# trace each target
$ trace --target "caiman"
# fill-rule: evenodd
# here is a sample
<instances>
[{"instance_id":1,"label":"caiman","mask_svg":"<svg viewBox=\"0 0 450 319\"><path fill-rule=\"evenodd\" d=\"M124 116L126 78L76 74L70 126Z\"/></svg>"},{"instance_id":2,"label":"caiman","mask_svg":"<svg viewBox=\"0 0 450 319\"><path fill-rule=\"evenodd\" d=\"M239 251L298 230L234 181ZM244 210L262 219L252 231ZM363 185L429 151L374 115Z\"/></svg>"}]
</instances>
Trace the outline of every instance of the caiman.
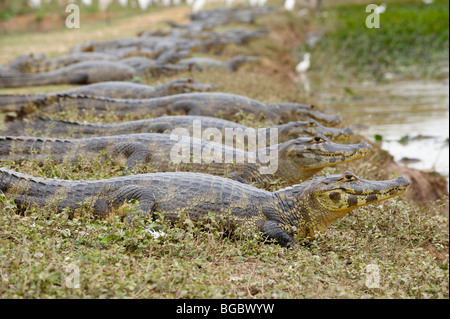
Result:
<instances>
[{"instance_id":1,"label":"caiman","mask_svg":"<svg viewBox=\"0 0 450 319\"><path fill-rule=\"evenodd\" d=\"M367 155L372 147L364 142L357 144L337 144L323 136L318 135L314 137L300 138L282 143L267 146L265 142L250 152L226 146L221 144L190 137L166 134L148 133L123 135L76 139L62 139L27 137L0 137L0 159L13 161L17 163L27 159L32 159L41 163L51 158L54 163L77 163L81 156L89 161L104 155L115 164L122 164L126 173L141 168L143 164L149 163L150 167L159 171L180 171L201 172L234 178L243 182L263 184L267 184L280 179L290 185L307 179L326 167L359 159Z\"/></svg>"},{"instance_id":2,"label":"caiman","mask_svg":"<svg viewBox=\"0 0 450 319\"><path fill-rule=\"evenodd\" d=\"M161 75L172 75L182 71L188 71L190 66L178 64L173 64L174 62L161 62L157 60L143 57L131 57L129 58L123 59L117 62L125 64L133 68L136 76L146 76L157 77ZM177 62L181 58L186 56L186 53L172 52L167 52L164 57L165 60Z\"/></svg>"},{"instance_id":3,"label":"caiman","mask_svg":"<svg viewBox=\"0 0 450 319\"><path fill-rule=\"evenodd\" d=\"M133 68L125 64L112 61L87 61L73 64L53 71L34 74L23 74L0 77L0 88L30 86L56 84L86 84L107 81L124 81L131 80L135 72Z\"/></svg>"},{"instance_id":4,"label":"caiman","mask_svg":"<svg viewBox=\"0 0 450 319\"><path fill-rule=\"evenodd\" d=\"M52 84L86 84L109 81L126 81L130 80L135 76L142 76L146 75L157 76L161 74L173 74L188 69L187 66L172 64L159 64L152 61L152 65L145 65L139 68L130 65L119 61L107 61L101 60L99 61L90 61L75 63L52 71L39 73L24 73L0 76L0 88L47 85Z\"/></svg>"},{"instance_id":5,"label":"caiman","mask_svg":"<svg viewBox=\"0 0 450 319\"><path fill-rule=\"evenodd\" d=\"M189 16L192 21L188 26L188 28L190 24L200 23L205 25L205 29L229 24L233 22L245 23L249 24L254 23L256 18L261 15L269 13L273 8L266 6L260 6L262 7L242 8L217 8L209 10L205 10L195 13L190 14Z\"/></svg>"},{"instance_id":6,"label":"caiman","mask_svg":"<svg viewBox=\"0 0 450 319\"><path fill-rule=\"evenodd\" d=\"M1 66L0 64L0 77L5 76L14 76L20 74L20 72L7 66Z\"/></svg>"},{"instance_id":7,"label":"caiman","mask_svg":"<svg viewBox=\"0 0 450 319\"><path fill-rule=\"evenodd\" d=\"M141 118L145 116L157 117L165 115L197 115L217 117L229 120L238 119L243 114L252 114L255 120L260 120L275 124L313 119L327 126L333 126L341 122L339 116L329 115L320 112L307 105L292 103L286 103L286 105L268 105L256 100L243 96L234 94L217 92L204 92L200 93L188 93L150 99L115 99L74 95L55 95L51 106L42 105L36 104L37 109L42 108L44 113L52 113L70 110L77 110L81 114L94 114L98 116L112 112L122 119L127 115L134 119ZM27 114L27 111L17 113Z\"/></svg>"},{"instance_id":8,"label":"caiman","mask_svg":"<svg viewBox=\"0 0 450 319\"><path fill-rule=\"evenodd\" d=\"M24 72L28 69L31 64L39 63L47 58L45 54L24 54L19 56L9 63L8 68L16 71L16 73L20 73Z\"/></svg>"},{"instance_id":9,"label":"caiman","mask_svg":"<svg viewBox=\"0 0 450 319\"><path fill-rule=\"evenodd\" d=\"M173 80L154 87L143 84L130 82L118 81L109 81L90 84L71 89L66 91L41 94L22 94L0 95L0 112L17 112L25 110L27 105L35 103L42 105L51 104L55 95L60 94L69 95L67 94L127 99L134 99L153 98L184 93L213 91L217 89L217 85L211 84L202 84L191 78Z\"/></svg>"},{"instance_id":10,"label":"caiman","mask_svg":"<svg viewBox=\"0 0 450 319\"><path fill-rule=\"evenodd\" d=\"M138 228L139 220L152 218L155 212L162 213L167 220L175 222L182 218L188 218L194 221L202 220L211 213L228 222L231 227L236 224L257 229L283 246L295 246L300 238L314 238L316 234L324 231L335 221L358 207L382 201L403 193L409 185L409 181L402 177L391 180L374 181L361 179L349 171L336 175L323 176L273 192L258 188L226 178L206 174L178 172L164 173L153 173L90 181L73 181L39 178L0 168L0 191L8 198L14 200L20 210L35 206L42 207L47 206L51 212L68 211L70 217L88 212L100 217L109 214L114 207L119 207L128 202L135 202L135 207L124 217L124 224Z\"/></svg>"},{"instance_id":11,"label":"caiman","mask_svg":"<svg viewBox=\"0 0 450 319\"><path fill-rule=\"evenodd\" d=\"M139 57L152 59L163 53L162 50L155 51L154 50L136 47L125 48L103 52L79 52L48 59L28 59L27 61L23 61L18 69L24 73L39 73L52 71L77 63L89 61L120 61L126 64L123 60L134 56L139 56Z\"/></svg>"},{"instance_id":12,"label":"caiman","mask_svg":"<svg viewBox=\"0 0 450 319\"><path fill-rule=\"evenodd\" d=\"M173 29L169 31L165 31L159 30L150 32L146 31L140 33L140 37L148 38L157 37L182 38L194 40L198 47L196 52L214 52L216 53L222 51L225 47L227 45L234 43L238 45L243 45L254 39L266 36L269 30L268 28L261 28L254 30L241 28L237 29L228 29L223 31L217 32L210 30L206 31L203 24L189 24L189 27L181 29Z\"/></svg>"},{"instance_id":13,"label":"caiman","mask_svg":"<svg viewBox=\"0 0 450 319\"><path fill-rule=\"evenodd\" d=\"M216 70L225 70L231 72L235 72L244 64L251 61L255 61L260 58L256 56L251 56L237 55L226 61L222 61L210 58L204 57L198 57L186 58L182 59L177 63L188 65L191 70L196 70L200 71L213 69Z\"/></svg>"},{"instance_id":14,"label":"caiman","mask_svg":"<svg viewBox=\"0 0 450 319\"><path fill-rule=\"evenodd\" d=\"M125 55L132 56L140 56L139 51L144 51L146 57L158 58L160 53L167 51L178 50L178 49L194 51L198 49L201 45L201 41L187 38L166 36L165 37L155 36L150 37L140 37L120 38L108 41L101 41L87 42L76 45L71 49L71 53L90 52L100 52L124 57L124 52L135 52L130 55L129 53Z\"/></svg>"},{"instance_id":15,"label":"caiman","mask_svg":"<svg viewBox=\"0 0 450 319\"><path fill-rule=\"evenodd\" d=\"M6 129L0 133L0 135L7 135L16 136L27 135L39 137L74 138L127 134L142 133L170 133L176 129L186 129L189 136L202 135L206 129L215 129L219 130L222 137L222 144L238 147L233 144L228 144L225 138L226 134L226 129L245 134L249 134L256 131L254 129L237 123L212 117L194 116L167 116L150 119L113 123L97 123L62 121L55 121L48 118L40 117L32 119L27 119L8 122ZM269 143L271 129L276 129L279 143L300 137L306 137L321 134L334 141L344 140L349 138L354 132L349 128L333 128L324 126L314 120L293 122L262 128L266 131L267 143ZM194 133L194 128L201 133ZM206 136L202 139L208 139ZM245 139L241 142L245 143Z\"/></svg>"},{"instance_id":16,"label":"caiman","mask_svg":"<svg viewBox=\"0 0 450 319\"><path fill-rule=\"evenodd\" d=\"M107 61L115 61L119 59L113 55L109 54L94 52L80 52L82 53L70 54L58 57L47 59L29 59L20 64L20 71L23 73L38 73L47 72L62 68L72 64L89 61L98 61L102 60Z\"/></svg>"},{"instance_id":17,"label":"caiman","mask_svg":"<svg viewBox=\"0 0 450 319\"><path fill-rule=\"evenodd\" d=\"M9 69L16 71L16 73L40 73L53 71L77 63L91 61L119 61L126 64L127 58L136 57L146 58L161 63L175 63L180 59L192 53L195 48L191 48L184 50L178 50L177 48L169 49L167 48L155 50L142 47L131 46L133 47L119 48L105 52L82 52L72 53L52 58L46 59L44 54L36 55L29 54L19 56L8 65ZM177 59L174 58L177 54Z\"/></svg>"}]
</instances>

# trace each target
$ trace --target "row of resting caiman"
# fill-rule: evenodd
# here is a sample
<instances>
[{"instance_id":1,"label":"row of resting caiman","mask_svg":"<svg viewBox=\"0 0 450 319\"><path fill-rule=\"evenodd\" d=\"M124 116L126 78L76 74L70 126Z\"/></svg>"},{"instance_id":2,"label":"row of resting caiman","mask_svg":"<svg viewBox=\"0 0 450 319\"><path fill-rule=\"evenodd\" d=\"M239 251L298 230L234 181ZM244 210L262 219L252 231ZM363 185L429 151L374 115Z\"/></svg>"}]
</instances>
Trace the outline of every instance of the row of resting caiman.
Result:
<instances>
[{"instance_id":1,"label":"row of resting caiman","mask_svg":"<svg viewBox=\"0 0 450 319\"><path fill-rule=\"evenodd\" d=\"M283 246L294 246L299 238L311 238L354 209L399 195L405 191L410 183L403 177L382 181L365 180L348 171L335 175L316 176L323 168L361 159L373 149L368 143L342 144L337 142L348 139L353 133L350 129L333 127L340 123L340 117L321 112L311 105L288 102L266 103L235 94L219 92L214 84L202 84L192 79L180 79L152 87L137 83L114 81L103 76L118 66L114 80L128 80L153 63L143 67L144 59L164 61L153 65L154 70L168 70L183 67L187 69L224 66L211 60L181 57L198 49L219 51L227 43L245 44L247 40L256 37L249 32L229 30L225 37L209 29L235 21L250 23L269 10L263 7L215 9L190 16L193 21L185 25L171 23L173 31L143 32L138 38L86 43L74 47L71 54L60 59L18 58L6 67L0 68L0 86L35 85L51 77L63 83L88 84L68 91L33 95L0 95L0 112L7 113L9 121L0 136L0 160L6 165L11 161L18 164L27 161L74 164L81 160L110 162L123 168L122 177L89 181L70 181L34 177L0 167L0 192L15 201L19 209L24 211L33 206L47 206L55 212L69 211L70 216L90 212L102 219L115 208L131 202L133 206L123 221L131 227L138 227L142 219L153 218L156 211L172 222L184 217L197 221L207 218L210 213L220 216L230 227L237 224L256 228ZM113 113L122 122L112 123L76 122L58 118L69 112L101 118ZM235 122L248 115L266 125L258 130ZM78 61L78 57L95 57L104 57L101 61ZM284 188L271 192L266 188L276 182ZM129 59L129 64L118 62L119 58ZM223 69L237 70L231 63ZM103 66L110 71L99 72ZM142 57L132 56L139 51ZM259 37L268 30L260 30ZM144 173L149 169L157 173Z\"/></svg>"},{"instance_id":2,"label":"row of resting caiman","mask_svg":"<svg viewBox=\"0 0 450 319\"><path fill-rule=\"evenodd\" d=\"M149 77L153 78L162 75L169 75L188 70L202 70L214 69L220 72L235 72L244 64L248 62L258 60L258 57L237 55L226 61L203 57L191 57L193 53L216 49L230 43L241 43L264 36L268 30L263 29L247 32L239 32L240 28L216 34L210 32L197 39L189 39L175 35L165 36L144 34L137 38L124 38L111 41L96 43L87 43L79 48L75 48L73 52L64 56L48 59L42 54L35 55L29 54L21 55L6 66L0 66L0 88L31 86L55 84L88 84L109 81L129 81L136 77Z\"/></svg>"}]
</instances>

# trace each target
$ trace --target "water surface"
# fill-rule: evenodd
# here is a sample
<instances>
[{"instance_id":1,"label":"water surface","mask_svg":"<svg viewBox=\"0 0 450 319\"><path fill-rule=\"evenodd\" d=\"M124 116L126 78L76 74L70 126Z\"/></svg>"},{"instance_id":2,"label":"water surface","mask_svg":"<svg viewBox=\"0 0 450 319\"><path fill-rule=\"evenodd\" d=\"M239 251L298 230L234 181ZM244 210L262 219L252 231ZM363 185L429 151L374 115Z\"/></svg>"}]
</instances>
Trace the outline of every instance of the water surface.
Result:
<instances>
[{"instance_id":1,"label":"water surface","mask_svg":"<svg viewBox=\"0 0 450 319\"><path fill-rule=\"evenodd\" d=\"M376 135L382 138L382 148L390 152L396 161L409 167L437 172L449 178L449 80L437 81L423 81L411 80L409 81L396 81L384 84L378 84L360 83L344 87L337 86L326 89L319 93L319 103L330 109L339 113L349 125L361 134L374 141Z\"/></svg>"}]
</instances>

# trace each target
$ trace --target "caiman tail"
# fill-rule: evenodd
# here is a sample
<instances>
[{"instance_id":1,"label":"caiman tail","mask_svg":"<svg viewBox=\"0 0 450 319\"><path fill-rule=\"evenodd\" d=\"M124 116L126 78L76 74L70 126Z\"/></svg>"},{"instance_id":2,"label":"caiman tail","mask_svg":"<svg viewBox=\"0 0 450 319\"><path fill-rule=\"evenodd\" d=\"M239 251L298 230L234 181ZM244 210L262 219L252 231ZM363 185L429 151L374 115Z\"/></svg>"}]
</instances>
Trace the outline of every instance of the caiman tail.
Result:
<instances>
[{"instance_id":1,"label":"caiman tail","mask_svg":"<svg viewBox=\"0 0 450 319\"><path fill-rule=\"evenodd\" d=\"M25 175L15 171L7 169L8 168L2 167L0 169L0 192L4 194L11 193L11 186L14 185L18 184L19 182L23 181L23 186L28 186L25 188L28 188L31 184L39 182L35 179L35 178L28 175Z\"/></svg>"},{"instance_id":2,"label":"caiman tail","mask_svg":"<svg viewBox=\"0 0 450 319\"><path fill-rule=\"evenodd\" d=\"M26 87L29 86L37 86L55 84L55 78L47 75L47 73L43 73L41 74L20 74L16 75L4 76L0 77L0 88Z\"/></svg>"},{"instance_id":3,"label":"caiman tail","mask_svg":"<svg viewBox=\"0 0 450 319\"><path fill-rule=\"evenodd\" d=\"M86 84L106 81L125 80L130 80L135 73L135 69L125 64L108 61L87 61L83 62L77 63L52 71L34 74L22 74L6 76L0 76L0 88L11 87L18 87L33 86L55 84Z\"/></svg>"},{"instance_id":4,"label":"caiman tail","mask_svg":"<svg viewBox=\"0 0 450 319\"><path fill-rule=\"evenodd\" d=\"M0 135L7 136L21 136L28 135L48 137L64 137L70 135L80 137L84 134L91 135L107 124L83 123L59 120L61 121L52 121L49 117L39 116L30 120L25 119L9 121L6 128L2 131L0 131ZM101 131L102 134L105 131Z\"/></svg>"},{"instance_id":5,"label":"caiman tail","mask_svg":"<svg viewBox=\"0 0 450 319\"><path fill-rule=\"evenodd\" d=\"M45 94L35 94L31 95L21 94L11 94L9 95L0 95L0 112L21 112L24 106L31 104L40 104L45 102L47 95ZM0 80L1 82L1 77Z\"/></svg>"},{"instance_id":6,"label":"caiman tail","mask_svg":"<svg viewBox=\"0 0 450 319\"><path fill-rule=\"evenodd\" d=\"M43 187L49 191L49 194L55 194L58 189L67 185L69 181L64 181L49 183L45 179L23 174L3 167L0 167L0 193L4 195L7 194L12 194L17 205L22 208L26 208L28 205L35 204L42 206L47 203L45 194L42 193Z\"/></svg>"},{"instance_id":7,"label":"caiman tail","mask_svg":"<svg viewBox=\"0 0 450 319\"><path fill-rule=\"evenodd\" d=\"M12 153L17 154L20 158L24 154L29 154L40 151L44 144L42 139L29 137L16 137L0 136L0 159L13 159L8 156Z\"/></svg>"}]
</instances>

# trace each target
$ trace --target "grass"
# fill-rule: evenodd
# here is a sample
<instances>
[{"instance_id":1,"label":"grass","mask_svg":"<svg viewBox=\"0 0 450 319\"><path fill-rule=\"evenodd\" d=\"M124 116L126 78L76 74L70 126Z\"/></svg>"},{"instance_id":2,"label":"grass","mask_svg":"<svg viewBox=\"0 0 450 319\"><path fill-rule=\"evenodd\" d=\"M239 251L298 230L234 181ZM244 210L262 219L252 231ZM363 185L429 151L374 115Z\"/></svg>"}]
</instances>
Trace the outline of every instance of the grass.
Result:
<instances>
[{"instance_id":1,"label":"grass","mask_svg":"<svg viewBox=\"0 0 450 319\"><path fill-rule=\"evenodd\" d=\"M356 79L383 80L386 73L400 74L404 77L425 78L444 76L448 77L448 73L440 76L440 70L443 62L448 61L449 41L449 2L444 0L437 0L428 5L420 1L389 1L385 12L380 15L380 28L367 28L365 24L366 18L370 13L365 12L366 4L347 4L326 10L317 21L325 26L326 35L311 52L314 57L312 67L322 74L337 75L337 79ZM298 50L307 50L306 46L301 46ZM334 52L331 57L324 52Z\"/></svg>"},{"instance_id":2,"label":"grass","mask_svg":"<svg viewBox=\"0 0 450 319\"><path fill-rule=\"evenodd\" d=\"M316 239L295 250L284 249L273 243L266 243L257 231L239 228L231 233L213 218L200 224L193 224L186 219L173 226L159 217L147 223L145 227L133 229L124 226L120 217L133 208L131 203L126 205L104 220L95 219L88 212L69 220L66 214L54 214L51 207L30 209L19 214L14 202L0 195L0 295L4 298L295 298L449 298L448 250L449 244L448 220L441 212L446 200L420 205L409 201L403 196L358 209L338 221ZM285 100L303 102L305 97L291 77L297 51L305 36L303 30L314 28L313 18L298 19L292 14L276 14L258 20L258 25L266 25L272 28L268 38L254 41L243 47L232 45L227 47L219 58L227 59L237 53L261 56L261 61L244 66L238 73L182 73L172 77L144 78L144 83L155 85L179 77L194 76L199 82L219 84L221 91L245 95L266 102ZM50 159L41 165L31 160L20 164L5 161L2 165L31 175L74 180L97 179L120 176L122 167L112 165L108 160L80 161L76 164L54 164ZM383 169L389 156L375 144L373 153L365 160L325 169L321 174L331 174L348 169L367 179L391 179L395 173ZM0 50L0 61L7 61L16 50L23 50L21 39L28 39L31 46L49 54L58 54L58 48L48 45L52 38L62 39L68 33L56 30L47 34L40 34L40 43L33 34L5 36L1 45L8 44L7 50ZM67 89L59 86L1 90L1 93L47 92ZM114 38L124 25L114 19L110 28L99 28L106 38ZM371 274L369 270L372 265L378 266L380 279L378 288L369 288L366 284ZM127 24L137 26L141 19L155 19L150 14L131 18ZM67 39L66 47L81 42L80 34ZM89 121L114 121L114 117L100 119L90 117ZM261 126L245 117L241 121L248 125ZM73 287L76 272L79 271L79 288ZM280 182L270 186L272 191L283 186ZM97 34L90 32L85 40L96 38ZM347 142L359 142L362 137L356 136ZM177 11L166 9L167 16ZM142 171L153 171L147 165ZM336 67L329 73L336 76ZM85 26L90 31L95 24ZM78 119L73 113L70 119Z\"/></svg>"}]
</instances>

